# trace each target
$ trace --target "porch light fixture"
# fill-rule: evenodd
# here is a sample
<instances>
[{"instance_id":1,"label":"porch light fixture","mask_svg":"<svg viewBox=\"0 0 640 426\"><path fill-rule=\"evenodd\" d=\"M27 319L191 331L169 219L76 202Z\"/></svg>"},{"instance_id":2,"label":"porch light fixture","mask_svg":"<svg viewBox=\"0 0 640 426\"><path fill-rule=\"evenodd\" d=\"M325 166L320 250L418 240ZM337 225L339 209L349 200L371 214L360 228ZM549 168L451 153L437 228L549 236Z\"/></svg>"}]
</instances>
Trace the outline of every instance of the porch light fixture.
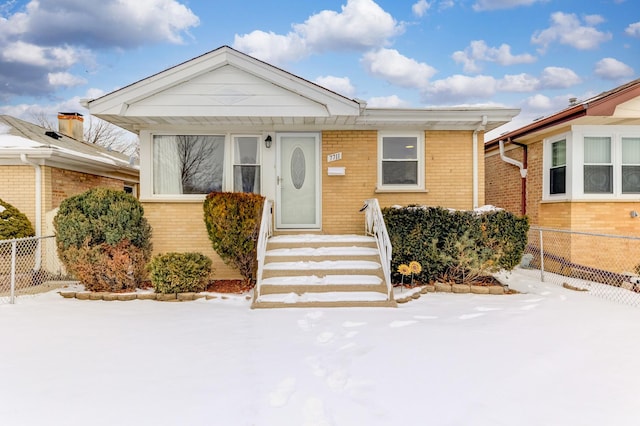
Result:
<instances>
[{"instance_id":1,"label":"porch light fixture","mask_svg":"<svg viewBox=\"0 0 640 426\"><path fill-rule=\"evenodd\" d=\"M630 217L633 218L637 218L639 215L637 211L636 210L632 210L631 212L630 210Z\"/></svg>"},{"instance_id":2,"label":"porch light fixture","mask_svg":"<svg viewBox=\"0 0 640 426\"><path fill-rule=\"evenodd\" d=\"M265 147L267 148L271 148L272 143L272 139L271 135L267 135L267 137L265 139Z\"/></svg>"}]
</instances>

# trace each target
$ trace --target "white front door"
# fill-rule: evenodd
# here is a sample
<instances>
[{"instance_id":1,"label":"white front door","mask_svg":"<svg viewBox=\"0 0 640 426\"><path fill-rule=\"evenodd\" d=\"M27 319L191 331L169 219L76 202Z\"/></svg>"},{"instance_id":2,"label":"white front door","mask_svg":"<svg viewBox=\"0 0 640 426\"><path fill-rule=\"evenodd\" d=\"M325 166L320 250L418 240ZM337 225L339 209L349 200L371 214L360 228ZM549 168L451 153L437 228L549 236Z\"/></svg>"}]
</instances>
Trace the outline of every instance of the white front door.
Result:
<instances>
[{"instance_id":1,"label":"white front door","mask_svg":"<svg viewBox=\"0 0 640 426\"><path fill-rule=\"evenodd\" d=\"M320 229L320 169L319 164L320 156L319 152L320 146L319 133L284 133L277 136L277 164L276 171L277 175L276 222L277 228L288 229Z\"/></svg>"}]
</instances>

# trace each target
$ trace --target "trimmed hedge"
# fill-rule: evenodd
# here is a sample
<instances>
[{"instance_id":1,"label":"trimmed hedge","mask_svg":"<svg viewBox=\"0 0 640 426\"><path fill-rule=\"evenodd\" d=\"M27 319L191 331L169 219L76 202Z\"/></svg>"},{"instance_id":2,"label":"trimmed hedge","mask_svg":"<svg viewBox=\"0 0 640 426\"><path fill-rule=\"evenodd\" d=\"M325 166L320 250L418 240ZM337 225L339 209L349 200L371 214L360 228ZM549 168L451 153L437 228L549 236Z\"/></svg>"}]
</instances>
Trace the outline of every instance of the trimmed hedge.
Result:
<instances>
[{"instance_id":1,"label":"trimmed hedge","mask_svg":"<svg viewBox=\"0 0 640 426\"><path fill-rule=\"evenodd\" d=\"M205 223L212 246L225 263L236 268L248 283L254 283L257 270L257 243L265 197L257 194L248 193L213 192L206 197L203 206Z\"/></svg>"},{"instance_id":2,"label":"trimmed hedge","mask_svg":"<svg viewBox=\"0 0 640 426\"><path fill-rule=\"evenodd\" d=\"M156 293L200 292L205 290L212 272L211 268L212 260L200 253L193 252L181 253L172 252L154 256L148 267L152 283Z\"/></svg>"},{"instance_id":3,"label":"trimmed hedge","mask_svg":"<svg viewBox=\"0 0 640 426\"><path fill-rule=\"evenodd\" d=\"M0 199L0 240L5 240L31 237L35 235L33 227L26 215L21 212L14 206Z\"/></svg>"},{"instance_id":4,"label":"trimmed hedge","mask_svg":"<svg viewBox=\"0 0 640 426\"><path fill-rule=\"evenodd\" d=\"M392 280L397 283L402 282L402 276L397 270L399 265L417 261L422 265L422 271L413 279L425 283L436 281L471 282L480 277L501 269L512 270L519 262L526 246L529 225L527 217L518 217L506 211L496 211L485 213L449 210L439 207L408 206L403 208L386 208L382 211L393 249L392 270Z\"/></svg>"},{"instance_id":5,"label":"trimmed hedge","mask_svg":"<svg viewBox=\"0 0 640 426\"><path fill-rule=\"evenodd\" d=\"M79 278L88 290L97 291L113 291L132 290L141 284L146 274L145 266L149 260L151 252L151 228L144 216L143 207L135 197L122 191L105 188L94 188L81 194L67 198L62 202L54 219L58 252L67 270Z\"/></svg>"}]
</instances>

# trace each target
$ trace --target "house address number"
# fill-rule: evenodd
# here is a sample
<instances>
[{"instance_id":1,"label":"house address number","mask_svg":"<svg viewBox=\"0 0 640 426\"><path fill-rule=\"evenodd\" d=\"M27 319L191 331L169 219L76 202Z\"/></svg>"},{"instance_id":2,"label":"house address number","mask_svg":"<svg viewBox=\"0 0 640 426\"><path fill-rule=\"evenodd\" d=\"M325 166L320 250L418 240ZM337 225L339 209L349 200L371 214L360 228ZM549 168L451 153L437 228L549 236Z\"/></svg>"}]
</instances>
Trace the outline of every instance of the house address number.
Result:
<instances>
[{"instance_id":1,"label":"house address number","mask_svg":"<svg viewBox=\"0 0 640 426\"><path fill-rule=\"evenodd\" d=\"M342 159L342 152L336 152L338 153L329 154L327 157L327 162L332 162L337 161Z\"/></svg>"}]
</instances>

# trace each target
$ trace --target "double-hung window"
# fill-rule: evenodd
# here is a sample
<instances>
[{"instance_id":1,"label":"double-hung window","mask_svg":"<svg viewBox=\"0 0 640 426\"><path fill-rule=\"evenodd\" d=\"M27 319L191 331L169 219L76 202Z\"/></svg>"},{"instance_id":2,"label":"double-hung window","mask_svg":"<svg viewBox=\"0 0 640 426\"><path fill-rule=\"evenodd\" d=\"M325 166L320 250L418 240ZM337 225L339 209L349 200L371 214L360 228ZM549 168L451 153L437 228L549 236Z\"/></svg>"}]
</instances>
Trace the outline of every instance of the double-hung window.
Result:
<instances>
[{"instance_id":1,"label":"double-hung window","mask_svg":"<svg viewBox=\"0 0 640 426\"><path fill-rule=\"evenodd\" d=\"M611 137L596 137L584 136L584 173L583 178L585 194L609 194L613 193L613 171Z\"/></svg>"},{"instance_id":2,"label":"double-hung window","mask_svg":"<svg viewBox=\"0 0 640 426\"><path fill-rule=\"evenodd\" d=\"M233 140L234 150L233 180L234 192L250 192L259 194L261 190L260 149L259 138L256 136L234 136Z\"/></svg>"},{"instance_id":3,"label":"double-hung window","mask_svg":"<svg viewBox=\"0 0 640 426\"><path fill-rule=\"evenodd\" d=\"M622 153L622 177L621 181L623 194L636 194L640 193L640 137L621 137Z\"/></svg>"},{"instance_id":4,"label":"double-hung window","mask_svg":"<svg viewBox=\"0 0 640 426\"><path fill-rule=\"evenodd\" d=\"M225 135L154 135L152 140L153 162L153 194L160 195L193 194L206 194L213 191L221 191L223 187L225 148Z\"/></svg>"},{"instance_id":5,"label":"double-hung window","mask_svg":"<svg viewBox=\"0 0 640 426\"><path fill-rule=\"evenodd\" d=\"M379 135L379 168L378 189L398 190L409 189L424 189L424 136L418 133L401 133L397 134L387 133L383 133Z\"/></svg>"},{"instance_id":6,"label":"double-hung window","mask_svg":"<svg viewBox=\"0 0 640 426\"><path fill-rule=\"evenodd\" d=\"M564 139L551 143L551 164L549 176L549 192L551 195L564 194L566 193L566 165L567 160L566 153L566 139Z\"/></svg>"}]
</instances>

